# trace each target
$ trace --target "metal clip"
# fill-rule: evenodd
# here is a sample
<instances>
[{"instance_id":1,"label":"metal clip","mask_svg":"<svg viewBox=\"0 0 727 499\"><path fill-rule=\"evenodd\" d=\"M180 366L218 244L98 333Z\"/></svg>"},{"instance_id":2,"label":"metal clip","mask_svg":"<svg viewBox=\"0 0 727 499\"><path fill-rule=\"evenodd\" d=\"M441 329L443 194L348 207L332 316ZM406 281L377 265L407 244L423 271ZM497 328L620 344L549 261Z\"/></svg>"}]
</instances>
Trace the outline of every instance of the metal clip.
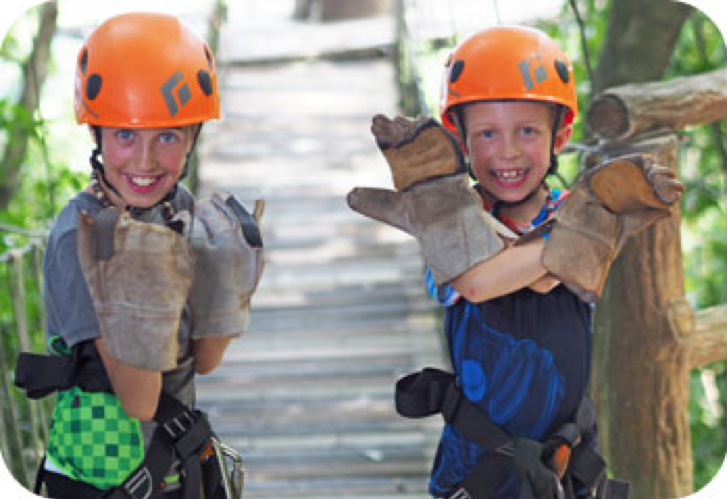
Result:
<instances>
[{"instance_id":1,"label":"metal clip","mask_svg":"<svg viewBox=\"0 0 727 499\"><path fill-rule=\"evenodd\" d=\"M216 458L219 464L222 478L222 483L226 499L241 499L244 487L244 471L243 460L240 454L232 448L215 437L210 438L214 448Z\"/></svg>"}]
</instances>

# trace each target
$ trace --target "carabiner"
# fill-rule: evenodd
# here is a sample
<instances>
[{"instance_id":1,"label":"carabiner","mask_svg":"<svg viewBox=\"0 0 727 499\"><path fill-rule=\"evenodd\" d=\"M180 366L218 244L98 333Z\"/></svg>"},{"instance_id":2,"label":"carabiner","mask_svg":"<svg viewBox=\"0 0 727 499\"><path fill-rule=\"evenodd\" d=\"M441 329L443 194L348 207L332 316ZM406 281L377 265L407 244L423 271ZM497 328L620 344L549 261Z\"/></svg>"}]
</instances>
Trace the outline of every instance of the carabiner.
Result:
<instances>
[{"instance_id":1,"label":"carabiner","mask_svg":"<svg viewBox=\"0 0 727 499\"><path fill-rule=\"evenodd\" d=\"M217 460L219 464L222 478L222 483L226 499L241 499L244 487L244 471L243 460L240 454L231 447L225 444L215 437L211 438ZM232 467L228 467L228 459L231 463Z\"/></svg>"}]
</instances>

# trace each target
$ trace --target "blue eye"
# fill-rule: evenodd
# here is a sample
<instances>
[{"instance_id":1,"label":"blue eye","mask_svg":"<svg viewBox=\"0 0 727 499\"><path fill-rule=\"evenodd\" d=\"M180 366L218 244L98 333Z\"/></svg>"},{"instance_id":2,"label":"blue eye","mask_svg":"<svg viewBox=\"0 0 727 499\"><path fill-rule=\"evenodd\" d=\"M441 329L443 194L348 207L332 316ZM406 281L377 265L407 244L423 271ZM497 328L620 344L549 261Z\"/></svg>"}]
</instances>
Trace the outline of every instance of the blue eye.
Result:
<instances>
[{"instance_id":1,"label":"blue eye","mask_svg":"<svg viewBox=\"0 0 727 499\"><path fill-rule=\"evenodd\" d=\"M176 134L172 132L164 132L159 135L159 142L166 144L174 143L179 141L180 140L177 134Z\"/></svg>"},{"instance_id":2,"label":"blue eye","mask_svg":"<svg viewBox=\"0 0 727 499\"><path fill-rule=\"evenodd\" d=\"M129 129L120 129L115 132L116 137L120 140L125 141L127 141L133 139L134 135L134 131Z\"/></svg>"},{"instance_id":3,"label":"blue eye","mask_svg":"<svg viewBox=\"0 0 727 499\"><path fill-rule=\"evenodd\" d=\"M493 138L495 134L496 133L492 130L484 130L480 132L480 136L484 138Z\"/></svg>"}]
</instances>

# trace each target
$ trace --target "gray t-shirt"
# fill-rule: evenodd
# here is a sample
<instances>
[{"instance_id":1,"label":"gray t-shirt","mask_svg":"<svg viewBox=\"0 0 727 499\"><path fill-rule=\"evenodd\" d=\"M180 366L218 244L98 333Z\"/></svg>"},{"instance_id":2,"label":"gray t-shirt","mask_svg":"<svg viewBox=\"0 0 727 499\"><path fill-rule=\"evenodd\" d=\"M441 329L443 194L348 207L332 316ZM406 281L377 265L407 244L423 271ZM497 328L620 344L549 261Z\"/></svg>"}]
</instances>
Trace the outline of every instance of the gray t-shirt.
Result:
<instances>
[{"instance_id":1,"label":"gray t-shirt","mask_svg":"<svg viewBox=\"0 0 727 499\"><path fill-rule=\"evenodd\" d=\"M49 239L44 258L44 271L45 301L47 313L47 335L60 335L69 346L100 337L100 329L88 288L83 276L77 254L77 221L79 212L84 211L92 215L98 214L103 208L100 202L89 193L81 192L66 205L54 223ZM190 347L191 339L188 316L186 309L180 321L178 366L173 370L163 373L163 390L189 406L194 406L195 400L193 360ZM180 186L172 204L175 210L191 209L195 200L188 191ZM163 223L161 208L157 207L144 213L138 220L156 223ZM142 422L142 428L148 443L148 439L154 427L154 422Z\"/></svg>"}]
</instances>

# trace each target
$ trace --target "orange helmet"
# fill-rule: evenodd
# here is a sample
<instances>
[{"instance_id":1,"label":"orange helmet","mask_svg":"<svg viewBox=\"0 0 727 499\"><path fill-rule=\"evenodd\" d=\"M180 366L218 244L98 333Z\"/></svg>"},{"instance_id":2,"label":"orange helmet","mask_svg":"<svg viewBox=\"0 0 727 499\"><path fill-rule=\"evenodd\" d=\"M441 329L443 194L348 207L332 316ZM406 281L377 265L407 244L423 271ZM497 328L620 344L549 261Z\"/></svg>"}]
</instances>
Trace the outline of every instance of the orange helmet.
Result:
<instances>
[{"instance_id":1,"label":"orange helmet","mask_svg":"<svg viewBox=\"0 0 727 499\"><path fill-rule=\"evenodd\" d=\"M537 29L521 26L496 26L474 33L460 43L451 53L444 74L440 107L442 124L454 133L458 132L451 118L451 112L456 106L471 102L493 100L532 100L564 105L566 110L562 123L571 123L577 113L577 99L572 65L564 53L548 35Z\"/></svg>"},{"instance_id":2,"label":"orange helmet","mask_svg":"<svg viewBox=\"0 0 727 499\"><path fill-rule=\"evenodd\" d=\"M174 127L197 123L219 117L219 100L214 59L208 45L176 17L162 14L146 13L130 13L111 18L99 26L89 37L78 54L75 81L75 111L77 123L128 128L153 128Z\"/></svg>"}]
</instances>

